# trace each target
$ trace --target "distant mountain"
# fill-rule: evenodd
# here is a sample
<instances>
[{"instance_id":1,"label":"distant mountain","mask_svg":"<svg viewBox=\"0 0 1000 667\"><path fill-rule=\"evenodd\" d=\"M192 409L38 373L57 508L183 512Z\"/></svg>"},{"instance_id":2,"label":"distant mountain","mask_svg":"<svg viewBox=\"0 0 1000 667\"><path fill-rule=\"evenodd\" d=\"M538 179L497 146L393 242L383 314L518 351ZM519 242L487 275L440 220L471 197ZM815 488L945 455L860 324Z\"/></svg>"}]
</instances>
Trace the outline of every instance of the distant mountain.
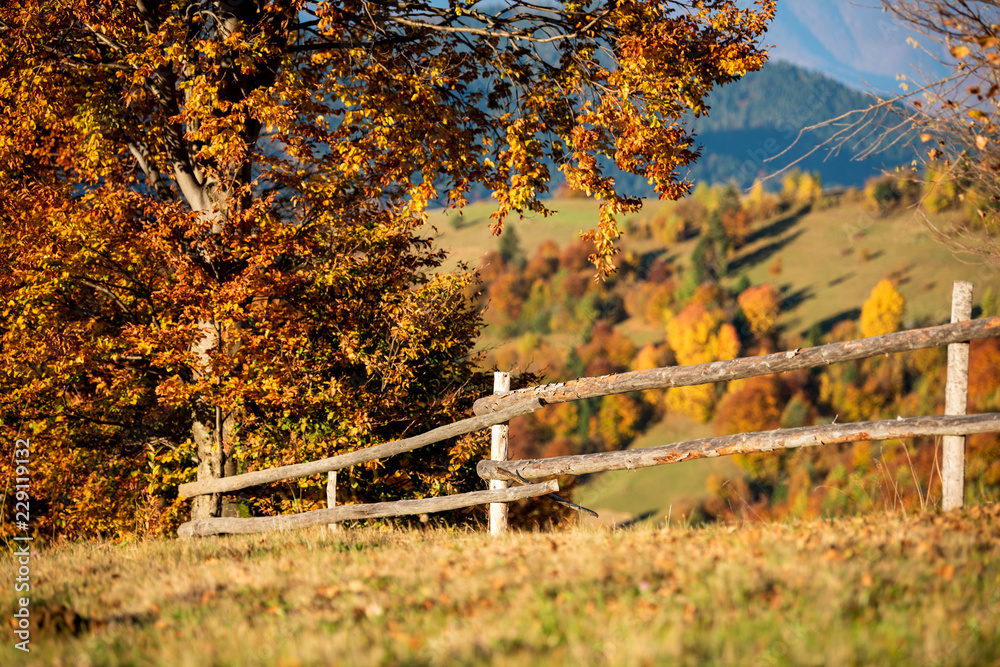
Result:
<instances>
[{"instance_id":1,"label":"distant mountain","mask_svg":"<svg viewBox=\"0 0 1000 667\"><path fill-rule=\"evenodd\" d=\"M748 74L743 79L716 89L709 98L710 109L707 115L689 120L689 125L695 130L697 144L702 148L702 155L689 170L688 177L692 182L725 183L735 181L741 188L748 188L756 178L775 173L805 154L831 136L836 130L829 127L806 132L791 151L777 157L791 146L802 129L870 105L872 97L824 75L783 62L769 62L761 71ZM797 165L800 169L819 172L824 186L860 186L869 178L895 166L908 164L917 156L912 146L901 143L864 161L857 159L858 147L848 144L836 155L822 147ZM650 197L656 196L643 177L619 172L612 166L607 168L623 191ZM769 185L773 188L781 187L779 178Z\"/></svg>"},{"instance_id":2,"label":"distant mountain","mask_svg":"<svg viewBox=\"0 0 1000 667\"><path fill-rule=\"evenodd\" d=\"M706 116L691 121L702 149L702 156L689 172L694 181L723 182L735 180L743 187L748 187L756 177L775 172L832 135L834 128L825 128L805 134L793 150L781 157L776 157L793 143L801 129L869 105L872 97L848 87L826 76L783 62L771 62L758 72L748 74L744 79L717 89L709 98L710 110ZM865 161L856 160L856 148L848 145L835 156L822 149L807 158L798 166L804 170L819 171L825 186L861 185L866 179L884 169L908 163L915 158L913 147L898 145Z\"/></svg>"}]
</instances>

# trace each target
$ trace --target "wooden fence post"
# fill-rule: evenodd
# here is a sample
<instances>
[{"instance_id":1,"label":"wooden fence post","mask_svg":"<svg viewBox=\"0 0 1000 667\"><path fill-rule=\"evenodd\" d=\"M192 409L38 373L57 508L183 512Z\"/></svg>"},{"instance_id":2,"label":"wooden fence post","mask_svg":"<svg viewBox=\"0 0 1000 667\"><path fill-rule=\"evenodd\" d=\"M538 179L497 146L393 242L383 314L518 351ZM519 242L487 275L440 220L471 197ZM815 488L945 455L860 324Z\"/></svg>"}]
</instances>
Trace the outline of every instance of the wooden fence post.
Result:
<instances>
[{"instance_id":1,"label":"wooden fence post","mask_svg":"<svg viewBox=\"0 0 1000 667\"><path fill-rule=\"evenodd\" d=\"M965 446L966 436L943 436L942 489L942 510L947 511L963 507L964 503L965 468ZM948 362L947 373L945 415L966 415L967 405L970 343L949 343L947 355ZM952 314L952 323L971 320L973 287L973 283L962 281L955 281L953 285Z\"/></svg>"},{"instance_id":2,"label":"wooden fence post","mask_svg":"<svg viewBox=\"0 0 1000 667\"><path fill-rule=\"evenodd\" d=\"M504 461L508 460L509 436L509 421L504 423L492 426L491 459L495 461ZM504 503L491 503L490 508L490 535L500 535L506 533L508 528L508 505ZM494 375L494 395L506 394L510 389L510 373L496 371ZM508 485L507 481L495 480L490 480L490 490L506 489Z\"/></svg>"},{"instance_id":3,"label":"wooden fence post","mask_svg":"<svg viewBox=\"0 0 1000 667\"><path fill-rule=\"evenodd\" d=\"M336 507L336 495L337 471L331 471L328 473L327 490L327 508L330 509ZM337 531L341 527L339 523L331 523L326 525L329 531Z\"/></svg>"}]
</instances>

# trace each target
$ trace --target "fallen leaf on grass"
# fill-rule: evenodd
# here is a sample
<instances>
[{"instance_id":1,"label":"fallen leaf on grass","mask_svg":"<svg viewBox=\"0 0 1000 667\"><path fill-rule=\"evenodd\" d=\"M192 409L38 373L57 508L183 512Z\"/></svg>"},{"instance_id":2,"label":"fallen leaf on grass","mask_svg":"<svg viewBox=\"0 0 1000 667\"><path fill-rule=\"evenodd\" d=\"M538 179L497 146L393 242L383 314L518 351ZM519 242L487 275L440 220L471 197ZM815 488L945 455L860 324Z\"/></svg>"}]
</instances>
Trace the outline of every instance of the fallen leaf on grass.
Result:
<instances>
[{"instance_id":1,"label":"fallen leaf on grass","mask_svg":"<svg viewBox=\"0 0 1000 667\"><path fill-rule=\"evenodd\" d=\"M321 586L316 589L316 594L322 597L329 598L333 598L340 594L341 590L338 586L331 585L327 586Z\"/></svg>"},{"instance_id":2,"label":"fallen leaf on grass","mask_svg":"<svg viewBox=\"0 0 1000 667\"><path fill-rule=\"evenodd\" d=\"M234 567L229 572L230 579L237 584L244 585L251 583L252 579L243 567Z\"/></svg>"},{"instance_id":3,"label":"fallen leaf on grass","mask_svg":"<svg viewBox=\"0 0 1000 667\"><path fill-rule=\"evenodd\" d=\"M842 560L842 556L838 550L834 548L829 548L825 553L820 556L820 560L824 561L833 562L837 561Z\"/></svg>"}]
</instances>

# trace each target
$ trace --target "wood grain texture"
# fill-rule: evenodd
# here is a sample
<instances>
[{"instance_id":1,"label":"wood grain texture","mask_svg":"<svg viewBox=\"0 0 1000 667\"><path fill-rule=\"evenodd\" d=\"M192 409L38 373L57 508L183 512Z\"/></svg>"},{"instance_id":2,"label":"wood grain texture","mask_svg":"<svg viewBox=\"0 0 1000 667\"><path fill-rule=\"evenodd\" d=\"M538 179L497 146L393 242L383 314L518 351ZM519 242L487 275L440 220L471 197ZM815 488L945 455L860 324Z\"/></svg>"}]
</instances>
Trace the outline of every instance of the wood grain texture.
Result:
<instances>
[{"instance_id":1,"label":"wood grain texture","mask_svg":"<svg viewBox=\"0 0 1000 667\"><path fill-rule=\"evenodd\" d=\"M922 435L953 435L1000 431L1000 412L963 416L944 416L940 415L893 420L860 422L796 428L701 439L657 447L540 459L510 461L504 464L488 460L481 460L476 467L482 479L535 480L562 475L580 475L616 470L627 470L661 465L702 458L868 440L872 441L914 437Z\"/></svg>"},{"instance_id":2,"label":"wood grain texture","mask_svg":"<svg viewBox=\"0 0 1000 667\"><path fill-rule=\"evenodd\" d=\"M272 468L238 475L183 484L178 487L179 496L183 498L212 493L223 493L263 484L328 472L410 451L457 436L480 430L539 409L545 404L542 400L526 397L523 401L507 406L504 410L487 415L474 417L440 427L413 437L386 443L321 460Z\"/></svg>"},{"instance_id":3,"label":"wood grain texture","mask_svg":"<svg viewBox=\"0 0 1000 667\"><path fill-rule=\"evenodd\" d=\"M183 523L178 530L178 536L184 538L222 534L244 534L288 530L343 521L398 516L425 514L496 502L509 502L544 495L558 491L559 487L557 481L551 480L546 482L496 491L490 490L430 498L357 505L346 505L289 515L251 518L210 518Z\"/></svg>"},{"instance_id":4,"label":"wood grain texture","mask_svg":"<svg viewBox=\"0 0 1000 667\"><path fill-rule=\"evenodd\" d=\"M965 470L965 453L966 439L964 435L949 435L942 438L942 510L947 511L964 507ZM966 415L967 409L970 343L954 343L947 346L947 369L945 415ZM973 293L973 284L965 281L955 281L953 285L952 308L952 322L960 322L971 319Z\"/></svg>"},{"instance_id":5,"label":"wood grain texture","mask_svg":"<svg viewBox=\"0 0 1000 667\"><path fill-rule=\"evenodd\" d=\"M501 397L489 396L477 400L474 407L475 414L487 414L528 398L539 398L549 404L641 390L677 387L740 379L866 358L882 354L923 349L984 338L1000 336L1000 316L915 330L891 333L881 336L753 357L695 365L640 370L607 376L586 378L516 390Z\"/></svg>"}]
</instances>

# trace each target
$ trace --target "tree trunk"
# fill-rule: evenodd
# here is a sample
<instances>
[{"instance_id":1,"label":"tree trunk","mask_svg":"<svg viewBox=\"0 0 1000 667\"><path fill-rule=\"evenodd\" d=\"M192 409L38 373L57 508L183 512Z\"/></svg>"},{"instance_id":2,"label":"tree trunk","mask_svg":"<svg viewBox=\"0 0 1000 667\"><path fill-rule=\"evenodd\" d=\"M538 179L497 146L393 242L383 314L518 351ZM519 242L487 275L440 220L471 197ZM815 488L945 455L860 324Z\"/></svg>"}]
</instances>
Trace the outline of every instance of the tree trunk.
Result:
<instances>
[{"instance_id":1,"label":"tree trunk","mask_svg":"<svg viewBox=\"0 0 1000 667\"><path fill-rule=\"evenodd\" d=\"M197 480L217 479L236 474L235 462L231 457L231 435L234 429L234 414L200 401L193 410L192 433L198 457ZM238 516L238 510L232 499L224 500L222 494L217 493L194 498L191 515L192 520L222 516ZM222 333L215 322L203 321L201 325L203 336L193 348L200 364L210 373L211 357L213 350L222 349Z\"/></svg>"},{"instance_id":2,"label":"tree trunk","mask_svg":"<svg viewBox=\"0 0 1000 667\"><path fill-rule=\"evenodd\" d=\"M229 221L226 214L247 206L251 197L244 188L251 183L251 161L248 157L222 174L211 174L195 162L197 148L188 145L183 126L168 123L164 128L167 139L167 161L180 192L191 208L211 224L210 235L221 235ZM226 102L241 102L251 91L273 84L280 62L280 55L262 61L256 70L249 73L243 72L237 67L231 50L225 43L228 38L243 31L260 36L267 33L265 23L271 20L280 21L281 17L258 12L257 4L243 0L220 0L216 10L217 37L221 47L218 58L221 71L219 97ZM218 479L236 474L235 462L232 458L231 436L235 428L236 413L208 404L202 399L193 409L192 435L198 456L197 480ZM199 323L201 337L191 346L200 370L196 372L196 381L214 373L212 358L221 351L226 354L235 353L225 332L215 320L203 319ZM236 505L217 493L195 499L192 509L192 519L225 516L238 516ZM177 90L177 74L168 70L159 77L158 96L171 117L179 114L178 98L188 95ZM260 122L247 118L243 138L250 149L259 136ZM139 162L155 186L160 182L158 171L144 159ZM207 254L199 258L207 269L216 272L215 279L226 280ZM137 159L145 157L140 147L132 150ZM280 48L275 48L272 54L279 54ZM224 263L231 260L214 258Z\"/></svg>"}]
</instances>

